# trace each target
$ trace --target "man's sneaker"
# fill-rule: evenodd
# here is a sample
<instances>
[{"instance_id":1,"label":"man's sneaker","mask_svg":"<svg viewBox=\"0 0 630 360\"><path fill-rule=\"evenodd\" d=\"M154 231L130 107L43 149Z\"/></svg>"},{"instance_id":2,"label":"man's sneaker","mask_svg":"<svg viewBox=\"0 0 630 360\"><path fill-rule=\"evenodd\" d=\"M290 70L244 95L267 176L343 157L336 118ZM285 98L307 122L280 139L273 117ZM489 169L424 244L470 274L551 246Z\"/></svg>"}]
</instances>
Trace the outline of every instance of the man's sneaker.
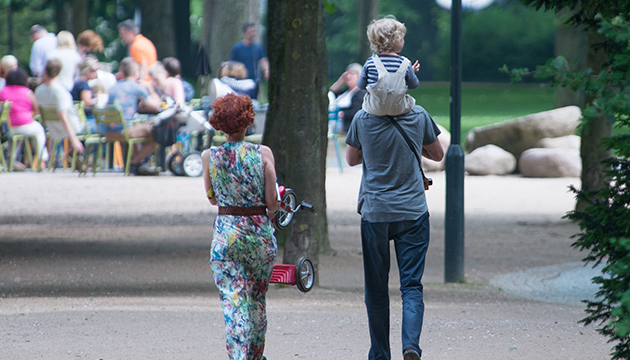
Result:
<instances>
[{"instance_id":1,"label":"man's sneaker","mask_svg":"<svg viewBox=\"0 0 630 360\"><path fill-rule=\"evenodd\" d=\"M421 358L419 353L412 349L408 349L406 350L405 350L403 355L404 360L420 360L420 358Z\"/></svg>"},{"instance_id":2,"label":"man's sneaker","mask_svg":"<svg viewBox=\"0 0 630 360\"><path fill-rule=\"evenodd\" d=\"M137 175L147 175L154 176L159 175L159 170L156 168L148 166L150 165L143 164L138 167L137 171Z\"/></svg>"}]
</instances>

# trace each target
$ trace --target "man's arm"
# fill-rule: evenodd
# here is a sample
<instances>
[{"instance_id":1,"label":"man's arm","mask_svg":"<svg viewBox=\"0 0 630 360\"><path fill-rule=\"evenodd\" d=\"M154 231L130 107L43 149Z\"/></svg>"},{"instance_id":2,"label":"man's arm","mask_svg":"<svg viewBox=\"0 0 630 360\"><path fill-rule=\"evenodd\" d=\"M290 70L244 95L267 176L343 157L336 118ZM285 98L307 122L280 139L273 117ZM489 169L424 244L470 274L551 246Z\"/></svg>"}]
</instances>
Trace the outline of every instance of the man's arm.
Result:
<instances>
[{"instance_id":1,"label":"man's arm","mask_svg":"<svg viewBox=\"0 0 630 360\"><path fill-rule=\"evenodd\" d=\"M259 63L261 68L263 72L264 79L267 80L269 79L269 61L267 57L264 57L260 59Z\"/></svg>"},{"instance_id":2,"label":"man's arm","mask_svg":"<svg viewBox=\"0 0 630 360\"><path fill-rule=\"evenodd\" d=\"M349 145L348 145L346 149L346 160L349 166L353 166L357 165L362 164L362 150L360 149L355 148Z\"/></svg>"},{"instance_id":3,"label":"man's arm","mask_svg":"<svg viewBox=\"0 0 630 360\"><path fill-rule=\"evenodd\" d=\"M440 139L436 137L436 139L433 143L425 145L423 145L422 152L422 156L423 156L431 160L437 161L441 161L444 156L444 152L441 144L439 140Z\"/></svg>"}]
</instances>

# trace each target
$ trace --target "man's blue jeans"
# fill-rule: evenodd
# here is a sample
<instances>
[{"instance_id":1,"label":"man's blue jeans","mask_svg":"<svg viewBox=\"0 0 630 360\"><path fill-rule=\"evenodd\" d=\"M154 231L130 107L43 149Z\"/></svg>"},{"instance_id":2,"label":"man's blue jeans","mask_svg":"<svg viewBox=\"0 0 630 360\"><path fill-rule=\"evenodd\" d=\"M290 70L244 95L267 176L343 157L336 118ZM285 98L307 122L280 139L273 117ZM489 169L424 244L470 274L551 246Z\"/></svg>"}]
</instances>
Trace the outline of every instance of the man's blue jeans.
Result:
<instances>
[{"instance_id":1,"label":"man's blue jeans","mask_svg":"<svg viewBox=\"0 0 630 360\"><path fill-rule=\"evenodd\" d=\"M402 347L401 352L407 349L415 349L420 355L419 340L422 327L424 310L422 278L424 270L426 253L428 248L430 231L428 212L420 216L417 220L375 223L361 220L361 231L364 266L365 288L365 301L367 310L371 343L368 359L373 360L391 360L389 336L389 288L388 284L390 265L390 239L394 242L399 269L403 307L402 334Z\"/></svg>"}]
</instances>

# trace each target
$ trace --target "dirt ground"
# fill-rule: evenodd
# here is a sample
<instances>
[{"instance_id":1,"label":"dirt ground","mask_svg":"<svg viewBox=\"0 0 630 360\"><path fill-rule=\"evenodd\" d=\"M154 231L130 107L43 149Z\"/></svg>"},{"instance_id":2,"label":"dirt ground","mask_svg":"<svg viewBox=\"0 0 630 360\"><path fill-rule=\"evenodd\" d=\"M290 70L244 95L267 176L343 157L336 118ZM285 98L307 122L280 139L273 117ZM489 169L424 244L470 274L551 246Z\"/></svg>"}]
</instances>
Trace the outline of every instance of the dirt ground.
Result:
<instances>
[{"instance_id":1,"label":"dirt ground","mask_svg":"<svg viewBox=\"0 0 630 360\"><path fill-rule=\"evenodd\" d=\"M201 179L164 175L157 177L124 177L119 173L107 173L81 178L67 172L26 173L0 174L0 360L65 359L226 359L222 313L208 264L212 221L217 212L204 199ZM434 184L428 195L432 236L424 279L426 310L422 337L423 359L607 359L611 345L591 327L578 324L585 312L578 298L555 298L552 287L532 298L527 293L516 295L490 284L498 277L522 272L578 264L583 255L569 245L578 227L561 218L573 205L573 196L566 187L579 179L526 179L515 176L501 177L465 177L465 256L466 284L444 284L444 224L445 174L433 173ZM369 343L363 296L363 280L356 198L362 169L345 167L342 174L334 165L327 170L327 200L330 240L334 253L319 256L318 267L320 285L305 295L290 286L272 286L268 294L268 330L265 354L269 360L300 359L366 359ZM394 260L391 277L391 338L393 359L402 359L400 340L401 303ZM583 278L577 288L589 282Z\"/></svg>"}]
</instances>

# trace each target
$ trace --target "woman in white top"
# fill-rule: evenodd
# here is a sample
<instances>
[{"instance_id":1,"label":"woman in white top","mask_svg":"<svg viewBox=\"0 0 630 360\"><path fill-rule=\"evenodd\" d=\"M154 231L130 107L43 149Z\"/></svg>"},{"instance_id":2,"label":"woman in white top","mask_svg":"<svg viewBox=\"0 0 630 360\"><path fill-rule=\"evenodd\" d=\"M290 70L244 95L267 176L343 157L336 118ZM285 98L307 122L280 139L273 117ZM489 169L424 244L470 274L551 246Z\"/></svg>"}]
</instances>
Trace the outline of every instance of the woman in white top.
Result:
<instances>
[{"instance_id":1,"label":"woman in white top","mask_svg":"<svg viewBox=\"0 0 630 360\"><path fill-rule=\"evenodd\" d=\"M70 32L65 30L58 32L57 37L58 45L56 49L47 53L46 60L57 59L62 63L62 69L59 78L59 83L69 91L71 91L74 85L74 80L77 73L77 68L81 58L78 52L74 37Z\"/></svg>"}]
</instances>

